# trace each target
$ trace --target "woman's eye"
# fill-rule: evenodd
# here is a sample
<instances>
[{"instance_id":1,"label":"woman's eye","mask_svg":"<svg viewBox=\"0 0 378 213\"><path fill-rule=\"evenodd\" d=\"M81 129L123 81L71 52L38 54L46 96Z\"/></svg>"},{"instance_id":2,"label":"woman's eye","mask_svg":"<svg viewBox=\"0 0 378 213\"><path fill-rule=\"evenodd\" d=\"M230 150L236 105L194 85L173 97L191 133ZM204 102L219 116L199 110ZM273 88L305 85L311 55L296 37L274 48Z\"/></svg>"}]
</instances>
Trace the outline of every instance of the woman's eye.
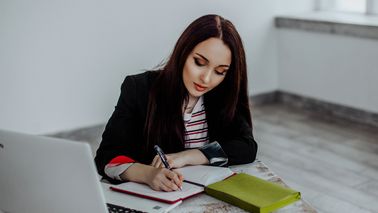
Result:
<instances>
[{"instance_id":1,"label":"woman's eye","mask_svg":"<svg viewBox=\"0 0 378 213\"><path fill-rule=\"evenodd\" d=\"M202 64L199 60L200 59L194 58L194 61L197 66L203 66L206 64Z\"/></svg>"},{"instance_id":2,"label":"woman's eye","mask_svg":"<svg viewBox=\"0 0 378 213\"><path fill-rule=\"evenodd\" d=\"M223 72L215 70L215 73L218 75L226 75L226 72L228 71L221 71Z\"/></svg>"}]
</instances>

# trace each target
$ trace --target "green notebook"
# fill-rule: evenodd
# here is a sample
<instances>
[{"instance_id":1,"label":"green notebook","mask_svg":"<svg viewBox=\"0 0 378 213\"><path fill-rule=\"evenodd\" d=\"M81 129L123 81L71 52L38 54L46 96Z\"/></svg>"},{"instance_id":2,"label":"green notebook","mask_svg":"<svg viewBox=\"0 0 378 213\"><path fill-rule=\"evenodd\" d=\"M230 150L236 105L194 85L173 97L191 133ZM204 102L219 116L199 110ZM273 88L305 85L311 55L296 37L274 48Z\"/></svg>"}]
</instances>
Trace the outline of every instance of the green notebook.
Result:
<instances>
[{"instance_id":1,"label":"green notebook","mask_svg":"<svg viewBox=\"0 0 378 213\"><path fill-rule=\"evenodd\" d=\"M301 196L299 192L265 180L244 173L240 173L230 177L225 180L217 182L207 186L204 190L207 194L216 198L234 205L251 212L262 213L271 212L299 200Z\"/></svg>"}]
</instances>

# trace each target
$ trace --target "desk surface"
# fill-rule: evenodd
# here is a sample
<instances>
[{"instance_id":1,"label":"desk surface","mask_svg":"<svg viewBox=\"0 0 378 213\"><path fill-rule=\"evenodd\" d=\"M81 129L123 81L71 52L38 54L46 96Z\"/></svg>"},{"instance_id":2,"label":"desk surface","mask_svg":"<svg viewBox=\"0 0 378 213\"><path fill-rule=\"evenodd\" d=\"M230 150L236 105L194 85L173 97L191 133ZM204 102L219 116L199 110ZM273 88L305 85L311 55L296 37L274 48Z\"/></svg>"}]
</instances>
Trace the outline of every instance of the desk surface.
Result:
<instances>
[{"instance_id":1,"label":"desk surface","mask_svg":"<svg viewBox=\"0 0 378 213\"><path fill-rule=\"evenodd\" d=\"M182 204L174 209L173 212L216 212L220 213L233 212L246 212L239 208L224 202L216 199L205 194L202 194L185 200ZM258 160L257 159L254 163L234 166L230 168L235 172L243 172L269 181L274 182L287 187L287 186L282 179L271 171L265 164ZM290 205L280 209L275 212L280 213L294 213L299 212L314 213L318 212L302 198L302 199Z\"/></svg>"}]
</instances>

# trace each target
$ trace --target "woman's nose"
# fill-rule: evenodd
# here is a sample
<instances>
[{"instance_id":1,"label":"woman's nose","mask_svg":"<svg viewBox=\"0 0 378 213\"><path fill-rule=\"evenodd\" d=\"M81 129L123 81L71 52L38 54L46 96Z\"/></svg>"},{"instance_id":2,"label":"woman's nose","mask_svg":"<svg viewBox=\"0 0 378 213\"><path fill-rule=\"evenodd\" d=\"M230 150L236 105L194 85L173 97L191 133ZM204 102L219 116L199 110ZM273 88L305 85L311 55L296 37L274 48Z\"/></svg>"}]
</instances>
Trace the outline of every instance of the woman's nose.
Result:
<instances>
[{"instance_id":1,"label":"woman's nose","mask_svg":"<svg viewBox=\"0 0 378 213\"><path fill-rule=\"evenodd\" d=\"M210 82L211 76L211 69L208 69L204 71L203 72L201 75L201 81L206 84Z\"/></svg>"}]
</instances>

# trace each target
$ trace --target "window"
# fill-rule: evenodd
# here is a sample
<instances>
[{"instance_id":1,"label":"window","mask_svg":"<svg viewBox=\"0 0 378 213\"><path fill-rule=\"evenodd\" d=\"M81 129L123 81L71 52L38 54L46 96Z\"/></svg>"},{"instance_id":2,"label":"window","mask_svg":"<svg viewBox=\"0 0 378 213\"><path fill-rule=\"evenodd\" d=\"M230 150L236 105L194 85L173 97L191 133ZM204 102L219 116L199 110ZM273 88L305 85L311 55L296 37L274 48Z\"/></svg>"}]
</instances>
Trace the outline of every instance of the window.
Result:
<instances>
[{"instance_id":1,"label":"window","mask_svg":"<svg viewBox=\"0 0 378 213\"><path fill-rule=\"evenodd\" d=\"M316 0L316 8L317 10L328 11L349 12L365 14L373 14L377 15L378 13L378 0Z\"/></svg>"},{"instance_id":2,"label":"window","mask_svg":"<svg viewBox=\"0 0 378 213\"><path fill-rule=\"evenodd\" d=\"M355 12L364 13L366 8L366 0L335 0L334 3L334 9L340 11L351 12Z\"/></svg>"}]
</instances>

